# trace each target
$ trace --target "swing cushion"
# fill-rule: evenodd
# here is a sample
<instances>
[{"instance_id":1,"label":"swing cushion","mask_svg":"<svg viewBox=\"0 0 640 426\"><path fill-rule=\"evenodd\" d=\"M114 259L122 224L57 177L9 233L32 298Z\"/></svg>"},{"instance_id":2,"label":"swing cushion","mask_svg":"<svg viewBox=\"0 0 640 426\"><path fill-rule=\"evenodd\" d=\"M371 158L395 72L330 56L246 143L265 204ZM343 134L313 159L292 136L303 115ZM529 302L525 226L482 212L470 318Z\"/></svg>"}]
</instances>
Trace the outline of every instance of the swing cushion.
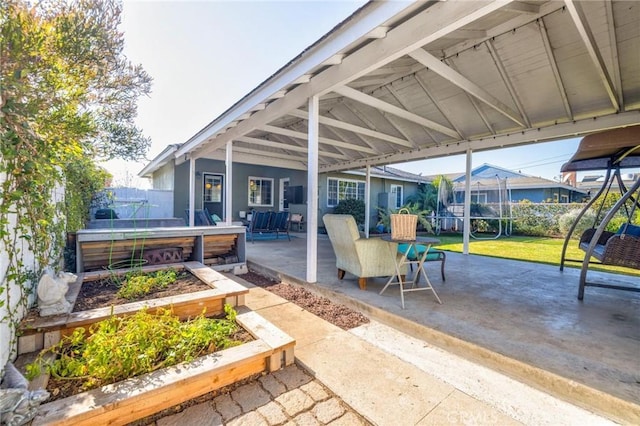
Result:
<instances>
[{"instance_id":1,"label":"swing cushion","mask_svg":"<svg viewBox=\"0 0 640 426\"><path fill-rule=\"evenodd\" d=\"M420 245L416 245L417 251L417 256L416 251L413 246L409 252L407 258L410 260L416 260L423 255L424 251L426 250L426 246ZM434 248L430 247L425 261L432 261L441 260L441 251ZM398 253L403 254L407 251L408 244L398 244Z\"/></svg>"},{"instance_id":2,"label":"swing cushion","mask_svg":"<svg viewBox=\"0 0 640 426\"><path fill-rule=\"evenodd\" d=\"M635 225L631 224L622 224L618 230L617 230L616 234L621 235L623 232L624 234L633 236L640 237L640 226ZM625 229L626 226L626 231Z\"/></svg>"}]
</instances>

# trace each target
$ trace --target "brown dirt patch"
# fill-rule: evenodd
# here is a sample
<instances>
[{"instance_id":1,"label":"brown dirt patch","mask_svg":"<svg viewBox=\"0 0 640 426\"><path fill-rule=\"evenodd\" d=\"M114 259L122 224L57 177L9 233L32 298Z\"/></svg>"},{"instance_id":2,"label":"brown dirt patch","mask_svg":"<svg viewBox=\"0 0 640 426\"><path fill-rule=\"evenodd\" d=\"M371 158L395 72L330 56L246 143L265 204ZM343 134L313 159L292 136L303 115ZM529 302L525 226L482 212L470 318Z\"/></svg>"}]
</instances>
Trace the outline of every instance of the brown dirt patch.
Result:
<instances>
[{"instance_id":1,"label":"brown dirt patch","mask_svg":"<svg viewBox=\"0 0 640 426\"><path fill-rule=\"evenodd\" d=\"M255 285L266 289L314 314L327 321L345 330L357 327L363 324L369 323L369 319L361 313L349 308L344 305L334 303L325 297L319 296L306 289L292 285L274 281L255 272L249 270L249 273L242 275L241 278Z\"/></svg>"},{"instance_id":2,"label":"brown dirt patch","mask_svg":"<svg viewBox=\"0 0 640 426\"><path fill-rule=\"evenodd\" d=\"M154 290L146 295L135 299L126 299L117 295L118 287L116 280L110 278L93 281L83 282L79 293L74 305L73 312L77 312L92 309L106 307L140 301L165 297L199 291L210 290L211 287L194 276L190 273L185 271L178 272L178 279L166 288Z\"/></svg>"}]
</instances>

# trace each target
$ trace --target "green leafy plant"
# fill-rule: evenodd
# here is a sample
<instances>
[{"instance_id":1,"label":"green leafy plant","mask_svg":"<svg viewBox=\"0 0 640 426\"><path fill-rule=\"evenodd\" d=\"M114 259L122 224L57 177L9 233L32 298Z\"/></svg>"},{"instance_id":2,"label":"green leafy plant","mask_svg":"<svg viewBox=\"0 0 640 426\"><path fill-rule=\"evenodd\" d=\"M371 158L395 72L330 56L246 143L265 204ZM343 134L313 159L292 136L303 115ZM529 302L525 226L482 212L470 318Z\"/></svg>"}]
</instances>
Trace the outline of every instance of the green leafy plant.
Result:
<instances>
[{"instance_id":1,"label":"green leafy plant","mask_svg":"<svg viewBox=\"0 0 640 426\"><path fill-rule=\"evenodd\" d=\"M346 200L341 200L334 210L335 214L349 214L353 216L357 224L363 224L365 221L365 205L364 201L355 199L344 199Z\"/></svg>"},{"instance_id":2,"label":"green leafy plant","mask_svg":"<svg viewBox=\"0 0 640 426\"><path fill-rule=\"evenodd\" d=\"M43 365L53 377L81 381L83 390L87 390L183 362L188 362L200 356L241 344L232 338L239 328L236 322L236 311L229 305L225 305L226 318L220 319L211 319L201 315L192 320L183 322L168 309L151 314L144 309L129 317L112 317L91 326L87 334L85 329L79 328L56 345L44 351L35 362L28 366L27 371L30 379L39 374ZM44 361L44 356L49 353L55 354L56 358L51 364Z\"/></svg>"},{"instance_id":3,"label":"green leafy plant","mask_svg":"<svg viewBox=\"0 0 640 426\"><path fill-rule=\"evenodd\" d=\"M432 233L433 231L430 214L432 213L429 210L420 208L419 204L413 203L409 203L402 207L401 209L407 209L410 214L417 215L418 219L418 229L419 229ZM393 210L389 210L378 208L379 218L378 224L383 225L386 229L390 229L390 214L397 214L400 209Z\"/></svg>"},{"instance_id":4,"label":"green leafy plant","mask_svg":"<svg viewBox=\"0 0 640 426\"><path fill-rule=\"evenodd\" d=\"M118 291L118 296L128 299L134 299L145 295L155 290L166 288L177 280L178 276L177 272L171 268L166 270L162 270L151 273L143 273L136 271L127 274L124 280L120 283L120 287Z\"/></svg>"}]
</instances>

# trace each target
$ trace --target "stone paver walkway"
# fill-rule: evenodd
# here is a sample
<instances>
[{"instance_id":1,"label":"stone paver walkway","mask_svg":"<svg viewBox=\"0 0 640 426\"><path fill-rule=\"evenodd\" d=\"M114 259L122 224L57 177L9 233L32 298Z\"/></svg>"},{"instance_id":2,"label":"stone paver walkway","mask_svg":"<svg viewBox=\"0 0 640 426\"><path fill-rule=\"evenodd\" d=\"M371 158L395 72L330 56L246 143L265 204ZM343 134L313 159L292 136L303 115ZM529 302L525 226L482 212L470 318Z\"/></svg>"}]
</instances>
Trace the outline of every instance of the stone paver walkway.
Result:
<instances>
[{"instance_id":1,"label":"stone paver walkway","mask_svg":"<svg viewBox=\"0 0 640 426\"><path fill-rule=\"evenodd\" d=\"M371 425L303 369L294 364L281 370L261 376L258 380L242 385L229 393L219 395L211 400L190 407L179 413L161 418L156 422L156 426L222 425L233 426L321 425L346 426Z\"/></svg>"}]
</instances>

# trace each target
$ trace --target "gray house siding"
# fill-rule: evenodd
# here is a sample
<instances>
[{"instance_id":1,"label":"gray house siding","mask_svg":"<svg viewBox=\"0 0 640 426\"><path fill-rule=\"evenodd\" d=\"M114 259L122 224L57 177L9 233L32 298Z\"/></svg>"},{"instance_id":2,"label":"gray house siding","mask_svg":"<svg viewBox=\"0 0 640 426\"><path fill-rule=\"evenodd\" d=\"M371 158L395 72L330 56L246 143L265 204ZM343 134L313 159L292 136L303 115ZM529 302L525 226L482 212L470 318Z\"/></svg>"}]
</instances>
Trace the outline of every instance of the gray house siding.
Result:
<instances>
[{"instance_id":1,"label":"gray house siding","mask_svg":"<svg viewBox=\"0 0 640 426\"><path fill-rule=\"evenodd\" d=\"M240 220L240 211L250 211L253 207L248 207L248 182L250 176L273 179L273 195L272 206L264 207L255 207L256 210L278 210L280 201L280 178L289 178L289 186L305 185L306 181L306 172L265 166L257 166L239 163L233 163L233 173L232 220ZM197 159L195 163L196 176L195 181L195 197L194 204L196 209L203 209L203 187L205 174L217 174L222 175L226 178L226 169L224 161L204 159ZM177 217L184 217L189 204L189 163L182 163L175 168L175 185L174 212ZM292 213L299 212L306 213L306 205L294 205L290 204L289 209Z\"/></svg>"},{"instance_id":2,"label":"gray house siding","mask_svg":"<svg viewBox=\"0 0 640 426\"><path fill-rule=\"evenodd\" d=\"M174 167L173 162L169 162L160 168L159 170L154 173L152 185L153 189L166 190L173 190L174 186Z\"/></svg>"},{"instance_id":3,"label":"gray house siding","mask_svg":"<svg viewBox=\"0 0 640 426\"><path fill-rule=\"evenodd\" d=\"M371 207L370 216L370 226L374 228L378 220L378 207L387 207L379 204L379 195L382 193L389 194L391 190L391 185L401 185L403 188L403 204L409 196L417 193L418 184L414 182L403 181L385 178L375 177L371 177L370 182L370 198L369 202ZM331 173L329 174L323 174L319 176L319 219L325 214L334 212L334 207L328 205L328 178L334 178L365 182L365 176L347 173Z\"/></svg>"},{"instance_id":4,"label":"gray house siding","mask_svg":"<svg viewBox=\"0 0 640 426\"><path fill-rule=\"evenodd\" d=\"M236 221L240 219L240 211L248 212L253 209L260 210L278 210L280 201L280 178L289 178L289 187L303 186L303 203L297 204L289 202L289 213L297 213L307 216L307 173L303 171L264 166L258 166L240 163L233 163L233 175L232 220ZM186 162L176 166L171 162L154 174L153 179L156 187L156 179L163 180L166 186L167 176L172 175L174 192L173 207L174 217L185 217L189 204L189 164ZM379 204L380 193L390 195L391 185L401 185L403 189L403 204L410 195L416 193L418 186L417 182L412 182L371 176L370 203L371 208L370 217L370 223L373 228L378 220L378 207L385 207ZM195 197L194 204L196 209L203 209L203 187L205 174L220 174L226 177L226 170L224 162L219 160L197 159L195 163ZM249 189L249 176L253 177L273 179L273 205L266 207L249 207L248 203ZM318 201L319 225L322 226L321 218L324 214L334 212L334 207L328 205L328 178L334 178L365 182L365 176L359 174L345 173L332 173L319 175L319 197Z\"/></svg>"}]
</instances>

